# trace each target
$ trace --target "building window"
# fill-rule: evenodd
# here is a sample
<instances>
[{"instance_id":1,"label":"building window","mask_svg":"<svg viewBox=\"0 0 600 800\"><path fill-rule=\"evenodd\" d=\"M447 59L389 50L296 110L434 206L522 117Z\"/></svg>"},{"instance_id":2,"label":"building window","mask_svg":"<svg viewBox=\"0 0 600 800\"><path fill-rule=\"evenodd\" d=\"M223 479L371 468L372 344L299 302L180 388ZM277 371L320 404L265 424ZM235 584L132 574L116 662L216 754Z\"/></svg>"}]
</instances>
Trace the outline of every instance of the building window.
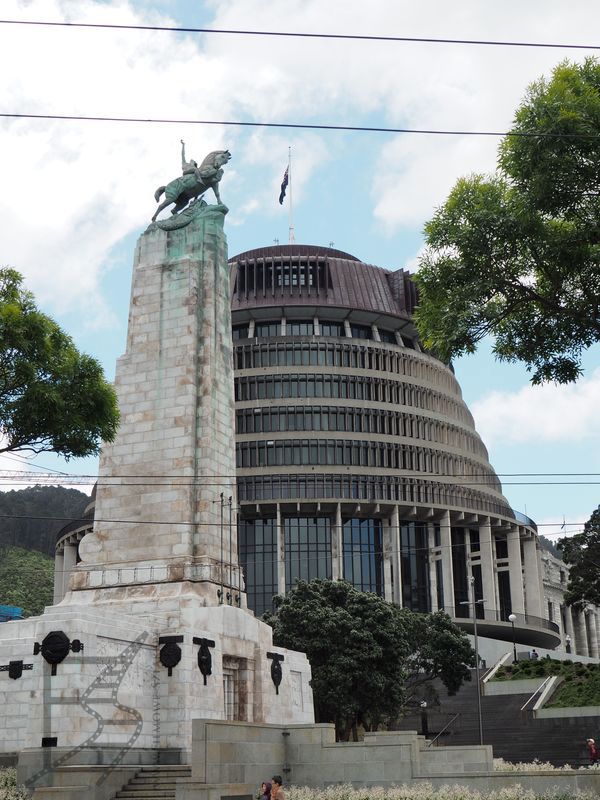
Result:
<instances>
[{"instance_id":1,"label":"building window","mask_svg":"<svg viewBox=\"0 0 600 800\"><path fill-rule=\"evenodd\" d=\"M498 581L498 591L500 610L500 619L506 621L512 612L510 585L510 576L508 570L498 571L497 579Z\"/></svg>"},{"instance_id":2,"label":"building window","mask_svg":"<svg viewBox=\"0 0 600 800\"><path fill-rule=\"evenodd\" d=\"M351 333L352 338L361 339L373 339L372 329L370 327L351 323L350 327Z\"/></svg>"},{"instance_id":3,"label":"building window","mask_svg":"<svg viewBox=\"0 0 600 800\"><path fill-rule=\"evenodd\" d=\"M495 537L496 555L496 559L501 560L508 559L508 547L506 538Z\"/></svg>"},{"instance_id":4,"label":"building window","mask_svg":"<svg viewBox=\"0 0 600 800\"><path fill-rule=\"evenodd\" d=\"M465 535L464 529L462 528L452 528L451 533L452 555L452 561L454 584L454 593L455 615L461 618L467 618L471 616L471 611L468 605L461 604L470 601L468 586L468 580L466 556Z\"/></svg>"},{"instance_id":5,"label":"building window","mask_svg":"<svg viewBox=\"0 0 600 800\"><path fill-rule=\"evenodd\" d=\"M245 575L248 606L260 617L266 611L274 611L273 598L278 592L277 571L277 543L276 520L271 518L253 520L241 519L238 528L239 552L239 560Z\"/></svg>"},{"instance_id":6,"label":"building window","mask_svg":"<svg viewBox=\"0 0 600 800\"><path fill-rule=\"evenodd\" d=\"M394 332L378 328L378 330L380 341L391 344L397 344L396 337Z\"/></svg>"},{"instance_id":7,"label":"building window","mask_svg":"<svg viewBox=\"0 0 600 800\"><path fill-rule=\"evenodd\" d=\"M286 591L292 589L297 580L309 581L317 578L324 579L331 579L331 523L330 518L292 517L284 519L286 586Z\"/></svg>"},{"instance_id":8,"label":"building window","mask_svg":"<svg viewBox=\"0 0 600 800\"><path fill-rule=\"evenodd\" d=\"M553 620L554 622L554 610L552 601L548 600L547 604L548 614L548 620L552 622Z\"/></svg>"},{"instance_id":9,"label":"building window","mask_svg":"<svg viewBox=\"0 0 600 800\"><path fill-rule=\"evenodd\" d=\"M248 338L249 327L246 323L242 325L237 325L232 327L232 336L233 340L245 339Z\"/></svg>"},{"instance_id":10,"label":"building window","mask_svg":"<svg viewBox=\"0 0 600 800\"><path fill-rule=\"evenodd\" d=\"M345 328L344 324L340 322L330 321L320 321L320 333L322 336L337 337L341 337L345 336Z\"/></svg>"},{"instance_id":11,"label":"building window","mask_svg":"<svg viewBox=\"0 0 600 800\"><path fill-rule=\"evenodd\" d=\"M308 321L300 321L288 320L286 323L286 335L295 336L307 335L312 336L314 333L314 324L312 320Z\"/></svg>"},{"instance_id":12,"label":"building window","mask_svg":"<svg viewBox=\"0 0 600 800\"><path fill-rule=\"evenodd\" d=\"M223 684L224 716L225 720L233 721L246 719L246 713L243 702L240 699L240 684L243 680L242 675L248 671L243 668L244 660L235 657L223 656Z\"/></svg>"},{"instance_id":13,"label":"building window","mask_svg":"<svg viewBox=\"0 0 600 800\"><path fill-rule=\"evenodd\" d=\"M473 553L480 553L480 535L478 529L469 529L470 551Z\"/></svg>"},{"instance_id":14,"label":"building window","mask_svg":"<svg viewBox=\"0 0 600 800\"><path fill-rule=\"evenodd\" d=\"M272 337L281 335L281 325L280 321L271 321L267 322L259 322L255 323L255 337Z\"/></svg>"},{"instance_id":15,"label":"building window","mask_svg":"<svg viewBox=\"0 0 600 800\"><path fill-rule=\"evenodd\" d=\"M402 580L402 592L403 606L418 612L427 612L431 611L429 579L429 554L427 525L413 522L401 522L400 527L401 570Z\"/></svg>"},{"instance_id":16,"label":"building window","mask_svg":"<svg viewBox=\"0 0 600 800\"><path fill-rule=\"evenodd\" d=\"M361 591L370 592L383 596L382 563L382 524L380 519L361 519L353 518L346 520L343 524L343 544L344 578Z\"/></svg>"},{"instance_id":17,"label":"building window","mask_svg":"<svg viewBox=\"0 0 600 800\"><path fill-rule=\"evenodd\" d=\"M565 571L561 569L559 573L560 583L560 584L564 584L565 582Z\"/></svg>"}]
</instances>

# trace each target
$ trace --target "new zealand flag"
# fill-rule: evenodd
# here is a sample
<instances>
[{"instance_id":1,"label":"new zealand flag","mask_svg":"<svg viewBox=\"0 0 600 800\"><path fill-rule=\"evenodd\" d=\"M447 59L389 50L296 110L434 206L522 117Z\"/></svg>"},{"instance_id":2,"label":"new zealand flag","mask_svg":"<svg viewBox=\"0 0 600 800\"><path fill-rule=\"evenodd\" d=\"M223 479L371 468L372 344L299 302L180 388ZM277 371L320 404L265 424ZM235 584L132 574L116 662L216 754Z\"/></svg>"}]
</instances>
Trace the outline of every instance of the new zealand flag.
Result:
<instances>
[{"instance_id":1,"label":"new zealand flag","mask_svg":"<svg viewBox=\"0 0 600 800\"><path fill-rule=\"evenodd\" d=\"M285 197L289 179L288 170L289 170L289 166L285 171L281 185L279 200L279 204L283 204L283 201Z\"/></svg>"}]
</instances>

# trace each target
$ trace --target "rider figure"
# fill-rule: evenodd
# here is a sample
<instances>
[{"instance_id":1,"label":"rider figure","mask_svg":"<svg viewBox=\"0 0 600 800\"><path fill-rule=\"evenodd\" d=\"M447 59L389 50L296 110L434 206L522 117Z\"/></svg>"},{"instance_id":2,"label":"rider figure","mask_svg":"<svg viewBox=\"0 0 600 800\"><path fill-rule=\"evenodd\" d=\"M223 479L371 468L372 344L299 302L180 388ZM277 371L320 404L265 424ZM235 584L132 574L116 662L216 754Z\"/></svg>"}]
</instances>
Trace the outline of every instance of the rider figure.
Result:
<instances>
[{"instance_id":1,"label":"rider figure","mask_svg":"<svg viewBox=\"0 0 600 800\"><path fill-rule=\"evenodd\" d=\"M182 157L182 174L184 175L193 174L199 182L203 179L198 168L197 162L193 159L188 162L185 157L185 145L184 140L181 140L182 148L181 159Z\"/></svg>"}]
</instances>

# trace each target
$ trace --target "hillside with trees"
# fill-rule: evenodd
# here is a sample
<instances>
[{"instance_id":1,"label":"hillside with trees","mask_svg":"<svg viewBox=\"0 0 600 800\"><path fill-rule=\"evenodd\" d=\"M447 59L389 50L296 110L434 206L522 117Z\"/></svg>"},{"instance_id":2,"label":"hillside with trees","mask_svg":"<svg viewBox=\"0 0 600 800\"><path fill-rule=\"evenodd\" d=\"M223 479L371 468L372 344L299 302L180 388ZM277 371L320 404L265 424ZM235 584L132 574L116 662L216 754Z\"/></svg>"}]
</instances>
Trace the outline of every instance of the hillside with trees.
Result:
<instances>
[{"instance_id":1,"label":"hillside with trees","mask_svg":"<svg viewBox=\"0 0 600 800\"><path fill-rule=\"evenodd\" d=\"M15 547L38 551L53 558L57 532L71 521L81 517L90 500L89 496L77 490L60 487L36 485L25 489L0 493L0 547Z\"/></svg>"},{"instance_id":2,"label":"hillside with trees","mask_svg":"<svg viewBox=\"0 0 600 800\"><path fill-rule=\"evenodd\" d=\"M0 605L16 606L23 609L23 616L28 616L41 614L45 606L52 604L53 596L54 562L51 558L35 550L27 550L16 547L0 547Z\"/></svg>"}]
</instances>

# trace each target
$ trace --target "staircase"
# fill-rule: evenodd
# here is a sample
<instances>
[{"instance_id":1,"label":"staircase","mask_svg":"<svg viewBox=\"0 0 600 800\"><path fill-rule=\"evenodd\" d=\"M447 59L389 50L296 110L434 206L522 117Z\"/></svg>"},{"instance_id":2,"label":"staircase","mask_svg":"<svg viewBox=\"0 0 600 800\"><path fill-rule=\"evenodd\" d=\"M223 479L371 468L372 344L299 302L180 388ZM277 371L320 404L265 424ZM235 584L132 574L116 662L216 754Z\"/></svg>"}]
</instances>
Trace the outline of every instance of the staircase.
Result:
<instances>
[{"instance_id":1,"label":"staircase","mask_svg":"<svg viewBox=\"0 0 600 800\"><path fill-rule=\"evenodd\" d=\"M483 742L493 746L494 756L513 762L548 761L556 766L580 766L588 764L586 740L589 736L600 740L600 717L581 717L550 719L535 719L530 711L521 712L521 708L529 698L530 694L524 695L482 696ZM479 729L475 675L473 669L471 682L465 684L456 695L449 697L441 684L435 686L440 699L440 707L427 709L428 725L428 738L433 739L456 714L461 714L437 741L436 746L479 744ZM403 718L398 725L400 729L421 731L421 717L420 712Z\"/></svg>"},{"instance_id":2,"label":"staircase","mask_svg":"<svg viewBox=\"0 0 600 800\"><path fill-rule=\"evenodd\" d=\"M115 795L115 800L175 800L176 794L176 783L178 779L191 777L191 768L183 766L158 765L142 768L128 784Z\"/></svg>"}]
</instances>

